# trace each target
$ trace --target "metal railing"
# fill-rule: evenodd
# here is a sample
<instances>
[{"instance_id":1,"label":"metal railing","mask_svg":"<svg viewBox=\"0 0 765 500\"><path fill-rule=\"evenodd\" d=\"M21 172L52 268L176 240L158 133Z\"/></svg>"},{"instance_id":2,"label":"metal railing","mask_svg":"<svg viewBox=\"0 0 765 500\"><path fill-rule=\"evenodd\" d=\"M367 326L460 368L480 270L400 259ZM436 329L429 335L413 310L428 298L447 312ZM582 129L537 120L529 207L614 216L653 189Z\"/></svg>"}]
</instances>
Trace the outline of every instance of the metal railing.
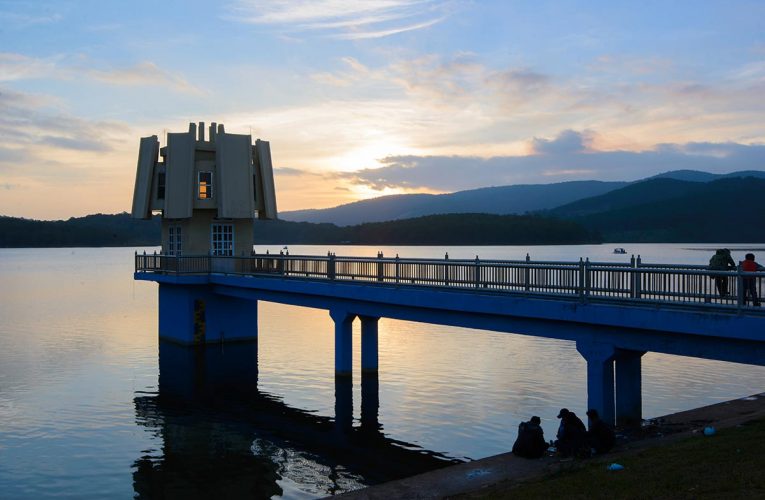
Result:
<instances>
[{"instance_id":1,"label":"metal railing","mask_svg":"<svg viewBox=\"0 0 765 500\"><path fill-rule=\"evenodd\" d=\"M643 264L639 256L626 263L593 262L581 259L577 262L553 261L532 261L527 254L526 260L449 259L448 254L442 259L422 259L388 258L379 253L376 258L337 256L331 253L326 256L275 254L254 254L250 256L177 256L135 253L135 271L181 275L208 274L226 274L326 280L340 282L359 282L413 287L433 287L503 293L516 293L568 297L583 300L616 300L637 303L668 303L680 305L748 308L759 304L765 272L749 273L741 271L711 271L705 265ZM755 300L744 296L747 290L754 290Z\"/></svg>"}]
</instances>

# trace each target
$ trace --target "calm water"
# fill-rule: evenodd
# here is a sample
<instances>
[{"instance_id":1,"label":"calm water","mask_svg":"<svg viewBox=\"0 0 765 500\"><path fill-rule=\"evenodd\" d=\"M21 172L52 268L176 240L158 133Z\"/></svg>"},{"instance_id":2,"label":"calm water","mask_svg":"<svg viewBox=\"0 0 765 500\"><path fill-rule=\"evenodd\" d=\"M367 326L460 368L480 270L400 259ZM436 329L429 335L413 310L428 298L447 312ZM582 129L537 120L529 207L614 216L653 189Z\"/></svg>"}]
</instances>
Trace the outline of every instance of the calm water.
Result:
<instances>
[{"instance_id":1,"label":"calm water","mask_svg":"<svg viewBox=\"0 0 765 500\"><path fill-rule=\"evenodd\" d=\"M547 435L555 434L557 409L564 406L585 414L585 364L571 342L387 320L379 322L380 378L362 380L357 369L352 384L336 385L333 370L333 326L326 311L260 303L260 344L195 351L157 343L157 284L132 281L133 249L109 249L0 249L0 495L4 498L174 496L238 496L308 498L344 491L442 465L450 459L475 459L507 451L512 446L518 421L540 414ZM763 391L765 368L651 354L644 356L643 413L648 418ZM581 256L601 261L622 261L630 256L612 255L613 246L623 246L648 262L707 263L710 245L622 245L598 246L496 247L471 248L291 247L290 252L374 256L379 249L387 256L442 256L447 250L451 258L523 258L528 250L535 260L577 260ZM354 331L355 365L360 360L358 321ZM743 259L743 251L733 250L734 258Z\"/></svg>"}]
</instances>

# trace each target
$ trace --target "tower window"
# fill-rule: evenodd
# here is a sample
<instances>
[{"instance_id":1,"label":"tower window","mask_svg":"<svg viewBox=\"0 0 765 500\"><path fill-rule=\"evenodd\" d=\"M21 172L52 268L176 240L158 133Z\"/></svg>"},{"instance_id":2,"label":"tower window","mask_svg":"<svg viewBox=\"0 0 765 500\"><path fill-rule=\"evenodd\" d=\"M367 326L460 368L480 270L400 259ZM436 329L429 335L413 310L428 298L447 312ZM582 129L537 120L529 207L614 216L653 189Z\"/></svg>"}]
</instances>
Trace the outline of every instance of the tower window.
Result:
<instances>
[{"instance_id":1,"label":"tower window","mask_svg":"<svg viewBox=\"0 0 765 500\"><path fill-rule=\"evenodd\" d=\"M233 224L212 224L211 229L211 247L212 255L227 256L232 256L234 243L233 228Z\"/></svg>"},{"instance_id":2,"label":"tower window","mask_svg":"<svg viewBox=\"0 0 765 500\"><path fill-rule=\"evenodd\" d=\"M181 226L169 226L168 231L168 243L167 254L170 255L178 256L182 255L182 233Z\"/></svg>"},{"instance_id":3,"label":"tower window","mask_svg":"<svg viewBox=\"0 0 765 500\"><path fill-rule=\"evenodd\" d=\"M212 185L212 172L198 172L198 199L211 199L213 186Z\"/></svg>"},{"instance_id":4,"label":"tower window","mask_svg":"<svg viewBox=\"0 0 765 500\"><path fill-rule=\"evenodd\" d=\"M166 173L159 173L157 179L157 200L164 200L165 198Z\"/></svg>"}]
</instances>

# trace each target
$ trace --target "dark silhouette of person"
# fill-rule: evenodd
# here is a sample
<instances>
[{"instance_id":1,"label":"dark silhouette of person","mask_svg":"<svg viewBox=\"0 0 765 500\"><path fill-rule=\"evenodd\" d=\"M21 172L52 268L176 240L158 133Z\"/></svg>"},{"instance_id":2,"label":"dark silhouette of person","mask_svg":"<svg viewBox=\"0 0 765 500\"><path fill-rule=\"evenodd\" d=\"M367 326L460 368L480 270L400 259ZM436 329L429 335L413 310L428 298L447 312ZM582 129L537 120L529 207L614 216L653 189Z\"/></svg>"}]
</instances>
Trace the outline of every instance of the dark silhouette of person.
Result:
<instances>
[{"instance_id":1,"label":"dark silhouette of person","mask_svg":"<svg viewBox=\"0 0 765 500\"><path fill-rule=\"evenodd\" d=\"M582 453L586 448L587 443L586 434L586 427L576 414L563 407L557 417L562 420L558 431L556 444L561 455L565 457L576 455Z\"/></svg>"},{"instance_id":2,"label":"dark silhouette of person","mask_svg":"<svg viewBox=\"0 0 765 500\"><path fill-rule=\"evenodd\" d=\"M736 266L731 256L729 249L718 249L715 254L710 258L708 270L725 271L735 270ZM720 297L724 297L728 296L728 276L715 276L714 278L717 291Z\"/></svg>"},{"instance_id":3,"label":"dark silhouette of person","mask_svg":"<svg viewBox=\"0 0 765 500\"><path fill-rule=\"evenodd\" d=\"M518 436L512 448L512 453L517 456L527 458L541 458L546 450L548 446L544 438L543 431L540 425L542 420L537 416L532 416L528 422L520 422L518 430Z\"/></svg>"},{"instance_id":4,"label":"dark silhouette of person","mask_svg":"<svg viewBox=\"0 0 765 500\"><path fill-rule=\"evenodd\" d=\"M753 306L760 306L760 302L757 290L757 278L752 276L745 276L743 279L743 294L744 304L748 304L748 299L751 295ZM765 270L765 268L756 262L755 261L755 256L752 252L745 255L745 260L741 262L741 270L744 272L755 272Z\"/></svg>"},{"instance_id":5,"label":"dark silhouette of person","mask_svg":"<svg viewBox=\"0 0 765 500\"><path fill-rule=\"evenodd\" d=\"M587 432L587 441L590 448L594 449L597 454L605 453L612 449L616 440L614 430L605 422L600 418L598 412L594 409L589 409L586 413L590 420L590 428Z\"/></svg>"}]
</instances>

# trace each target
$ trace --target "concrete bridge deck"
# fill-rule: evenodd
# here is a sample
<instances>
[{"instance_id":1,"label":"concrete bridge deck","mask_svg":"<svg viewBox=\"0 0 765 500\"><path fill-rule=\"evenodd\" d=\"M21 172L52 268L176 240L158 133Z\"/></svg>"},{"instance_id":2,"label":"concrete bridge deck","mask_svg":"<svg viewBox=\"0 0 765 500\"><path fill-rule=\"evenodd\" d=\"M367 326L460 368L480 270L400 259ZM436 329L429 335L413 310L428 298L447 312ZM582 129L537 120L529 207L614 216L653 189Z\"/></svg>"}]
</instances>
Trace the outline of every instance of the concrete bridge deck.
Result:
<instances>
[{"instance_id":1,"label":"concrete bridge deck","mask_svg":"<svg viewBox=\"0 0 765 500\"><path fill-rule=\"evenodd\" d=\"M574 341L587 363L588 407L596 409L608 421L634 425L641 417L641 356L648 351L765 366L765 314L742 297L744 279L762 280L762 273L711 272L697 266L646 266L634 260L628 265L581 262L534 263L527 261L472 261L342 258L331 256L176 257L136 255L136 280L158 281L160 306L159 337L181 343L212 342L257 338L257 300L327 309L335 323L335 369L339 377L352 373L351 324L357 316L362 321L361 370L377 371L377 324L380 317L546 337ZM716 295L713 282L721 278L729 281L730 296Z\"/></svg>"}]
</instances>

